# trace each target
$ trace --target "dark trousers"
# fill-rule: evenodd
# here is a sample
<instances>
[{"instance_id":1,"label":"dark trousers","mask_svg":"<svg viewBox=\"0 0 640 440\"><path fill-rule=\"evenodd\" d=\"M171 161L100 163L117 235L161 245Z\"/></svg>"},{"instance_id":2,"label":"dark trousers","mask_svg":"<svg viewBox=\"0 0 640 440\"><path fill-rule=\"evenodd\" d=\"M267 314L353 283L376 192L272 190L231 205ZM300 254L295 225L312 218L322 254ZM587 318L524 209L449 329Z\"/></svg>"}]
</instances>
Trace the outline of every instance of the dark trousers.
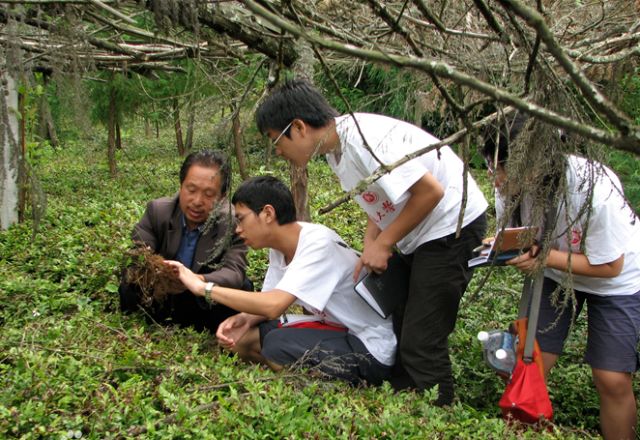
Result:
<instances>
[{"instance_id":1,"label":"dark trousers","mask_svg":"<svg viewBox=\"0 0 640 440\"><path fill-rule=\"evenodd\" d=\"M259 325L261 353L265 358L280 365L293 365L305 367L319 372L331 378L336 378L347 381L353 385L360 385L364 384L379 385L390 376L391 367L381 363L371 354L362 341L354 335L344 331L308 328L278 328L278 320L264 321Z\"/></svg>"},{"instance_id":2,"label":"dark trousers","mask_svg":"<svg viewBox=\"0 0 640 440\"><path fill-rule=\"evenodd\" d=\"M403 313L394 314L394 322L400 327L399 357L400 371L404 368L405 375L403 381L401 372L393 385L397 388L410 387L422 390L439 385L439 397L435 404L446 405L451 403L454 395L453 378L448 346L448 337L454 329L460 301L473 274L467 263L473 255L473 249L480 244L486 230L486 218L483 214L461 230L461 236L456 239L454 234L425 243L416 249L415 253L405 256L411 267L409 292Z\"/></svg>"},{"instance_id":3,"label":"dark trousers","mask_svg":"<svg viewBox=\"0 0 640 440\"><path fill-rule=\"evenodd\" d=\"M149 318L161 324L176 324L183 327L191 326L200 331L207 329L214 333L221 322L238 312L220 303L210 307L203 299L198 298L189 291L168 295L163 303L154 302L148 307L143 307ZM120 304L121 311L128 312L140 310L140 290L138 286L133 284L128 284L123 281L119 286ZM252 287L247 279L247 285L252 291Z\"/></svg>"}]
</instances>

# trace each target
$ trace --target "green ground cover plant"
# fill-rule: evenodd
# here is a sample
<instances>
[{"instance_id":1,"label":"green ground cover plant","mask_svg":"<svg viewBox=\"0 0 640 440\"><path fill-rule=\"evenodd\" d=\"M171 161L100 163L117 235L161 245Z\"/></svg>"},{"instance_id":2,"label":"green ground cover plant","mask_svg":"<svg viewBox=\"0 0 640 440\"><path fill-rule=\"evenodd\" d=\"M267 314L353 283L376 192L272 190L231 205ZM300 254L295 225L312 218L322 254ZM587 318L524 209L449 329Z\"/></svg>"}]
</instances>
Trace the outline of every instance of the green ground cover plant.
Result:
<instances>
[{"instance_id":1,"label":"green ground cover plant","mask_svg":"<svg viewBox=\"0 0 640 440\"><path fill-rule=\"evenodd\" d=\"M521 278L514 270L478 271L463 302L459 322L451 341L457 388L457 402L449 409L432 406L433 393L394 393L387 385L379 388L351 388L341 383L323 381L297 369L276 375L261 367L241 364L233 357L221 352L211 335L186 329L158 326L139 314L123 316L118 312L117 283L132 226L141 217L147 200L176 191L180 160L169 140L129 140L118 158L119 176L111 179L99 143L74 141L57 150L44 146L36 169L48 198L48 209L34 238L29 221L0 233L0 438L38 439L43 438L149 438L154 439L389 438L493 439L514 438L597 438L598 404L588 368L580 361L586 332L581 320L564 357L549 380L557 423L542 431L506 425L500 417L497 403L504 386L482 361L480 346L475 337L479 330L506 327L515 316ZM314 219L335 229L356 248L360 245L365 218L351 202L323 216L314 215ZM321 158L310 166L312 212L341 195L340 188ZM249 275L258 286L266 268L266 252L251 252ZM277 160L268 172L285 177L288 166ZM485 192L491 194L490 183L479 173ZM265 162L259 155L250 158L254 166Z\"/></svg>"}]
</instances>

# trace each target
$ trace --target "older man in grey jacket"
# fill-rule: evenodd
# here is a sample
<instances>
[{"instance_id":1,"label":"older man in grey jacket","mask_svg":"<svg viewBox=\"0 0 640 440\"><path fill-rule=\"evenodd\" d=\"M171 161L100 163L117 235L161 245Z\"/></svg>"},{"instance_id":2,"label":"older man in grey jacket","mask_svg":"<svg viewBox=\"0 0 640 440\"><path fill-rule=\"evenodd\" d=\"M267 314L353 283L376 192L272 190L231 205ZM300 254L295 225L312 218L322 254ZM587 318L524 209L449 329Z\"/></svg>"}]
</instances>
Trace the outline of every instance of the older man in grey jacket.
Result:
<instances>
[{"instance_id":1,"label":"older man in grey jacket","mask_svg":"<svg viewBox=\"0 0 640 440\"><path fill-rule=\"evenodd\" d=\"M180 171L180 190L175 196L160 198L149 202L142 218L135 226L132 235L134 242L142 243L164 258L180 261L205 281L211 281L219 285L234 288L246 288L249 283L245 280L246 254L247 248L235 234L228 202L224 199L230 183L230 167L224 155L216 151L203 150L189 155L184 161ZM215 331L219 323L237 312L225 306L208 304L185 289L183 292L172 294L162 303L155 300L146 310L153 319L160 322L172 322L182 325L191 325L199 329L209 328ZM119 289L121 311L132 311L140 308L140 287L123 279ZM212 211L216 213L214 220L204 226Z\"/></svg>"}]
</instances>

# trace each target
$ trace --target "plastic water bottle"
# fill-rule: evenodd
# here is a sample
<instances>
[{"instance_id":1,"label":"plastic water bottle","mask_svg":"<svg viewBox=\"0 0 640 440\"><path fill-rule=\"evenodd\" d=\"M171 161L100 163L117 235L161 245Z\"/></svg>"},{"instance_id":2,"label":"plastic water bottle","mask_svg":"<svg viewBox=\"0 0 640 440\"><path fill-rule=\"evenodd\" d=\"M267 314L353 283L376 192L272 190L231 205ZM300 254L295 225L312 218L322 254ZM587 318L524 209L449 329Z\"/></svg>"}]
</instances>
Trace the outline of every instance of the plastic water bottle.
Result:
<instances>
[{"instance_id":1,"label":"plastic water bottle","mask_svg":"<svg viewBox=\"0 0 640 440\"><path fill-rule=\"evenodd\" d=\"M516 351L517 337L508 331L498 330L480 331L478 334L478 340L482 342L483 348L483 357L489 366L499 372L510 375L514 368L516 363Z\"/></svg>"}]
</instances>

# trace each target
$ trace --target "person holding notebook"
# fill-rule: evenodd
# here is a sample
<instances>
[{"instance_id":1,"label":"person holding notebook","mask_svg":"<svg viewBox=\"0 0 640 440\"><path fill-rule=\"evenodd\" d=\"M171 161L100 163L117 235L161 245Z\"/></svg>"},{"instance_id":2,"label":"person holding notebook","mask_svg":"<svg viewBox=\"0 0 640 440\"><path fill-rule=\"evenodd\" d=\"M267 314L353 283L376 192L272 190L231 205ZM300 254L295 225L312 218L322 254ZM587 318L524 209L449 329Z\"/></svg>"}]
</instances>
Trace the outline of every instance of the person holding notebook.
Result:
<instances>
[{"instance_id":1,"label":"person holding notebook","mask_svg":"<svg viewBox=\"0 0 640 440\"><path fill-rule=\"evenodd\" d=\"M544 268L544 281L536 337L541 348L546 377L559 358L573 322L587 303L588 334L584 360L591 366L593 380L600 398L600 423L604 439L631 439L637 437L637 406L633 388L633 374L640 366L638 347L640 340L640 221L625 198L620 181L612 170L597 162L573 155L562 154L554 163L559 164L558 169L539 179L548 193L550 187L557 192L557 210L548 254L541 260L536 249L506 262L526 273L535 272L541 263ZM541 137L534 120L520 113L499 127L486 132L483 153L495 183L497 219L504 221L505 213L513 211L508 223L541 225L542 221L536 221L531 185L522 185L532 176L524 175L509 179L510 154L517 144L531 138L535 149ZM571 287L568 305L563 303L562 287Z\"/></svg>"},{"instance_id":2,"label":"person holding notebook","mask_svg":"<svg viewBox=\"0 0 640 440\"><path fill-rule=\"evenodd\" d=\"M296 221L293 198L288 188L279 180L269 175L248 179L238 188L232 198L237 222L236 233L253 249L269 248L269 264L261 293L247 292L204 282L178 261L168 261L184 284L190 291L212 303L220 303L242 312L221 323L216 333L219 343L245 360L263 363L275 370L294 363L313 368L332 377L343 379L355 384L361 383L378 384L389 377L395 358L396 342L391 319L382 319L355 293L352 273L358 257L334 231L322 225ZM293 303L301 306L311 315L291 317L285 313Z\"/></svg>"},{"instance_id":3,"label":"person holding notebook","mask_svg":"<svg viewBox=\"0 0 640 440\"><path fill-rule=\"evenodd\" d=\"M395 319L402 315L399 348L401 363L408 375L396 375L391 384L397 389L410 388L421 390L438 386L439 394L436 405L449 405L454 397L453 375L448 346L448 337L454 329L460 301L473 273L467 262L483 238L486 228L485 214L487 202L470 174L464 172L464 164L449 146L443 146L415 158L396 168L362 190L354 199L368 215L362 255L353 268L354 279L358 279L363 268L379 273L387 270L389 260L396 247L410 266L409 290L405 307L399 306ZM258 130L273 140L277 153L299 166L305 166L317 153L326 154L326 159L345 191L349 191L380 168L440 141L419 127L387 116L362 113L339 116L318 90L305 80L290 80L274 90L261 104L256 113ZM458 222L462 228L457 235Z\"/></svg>"}]
</instances>

